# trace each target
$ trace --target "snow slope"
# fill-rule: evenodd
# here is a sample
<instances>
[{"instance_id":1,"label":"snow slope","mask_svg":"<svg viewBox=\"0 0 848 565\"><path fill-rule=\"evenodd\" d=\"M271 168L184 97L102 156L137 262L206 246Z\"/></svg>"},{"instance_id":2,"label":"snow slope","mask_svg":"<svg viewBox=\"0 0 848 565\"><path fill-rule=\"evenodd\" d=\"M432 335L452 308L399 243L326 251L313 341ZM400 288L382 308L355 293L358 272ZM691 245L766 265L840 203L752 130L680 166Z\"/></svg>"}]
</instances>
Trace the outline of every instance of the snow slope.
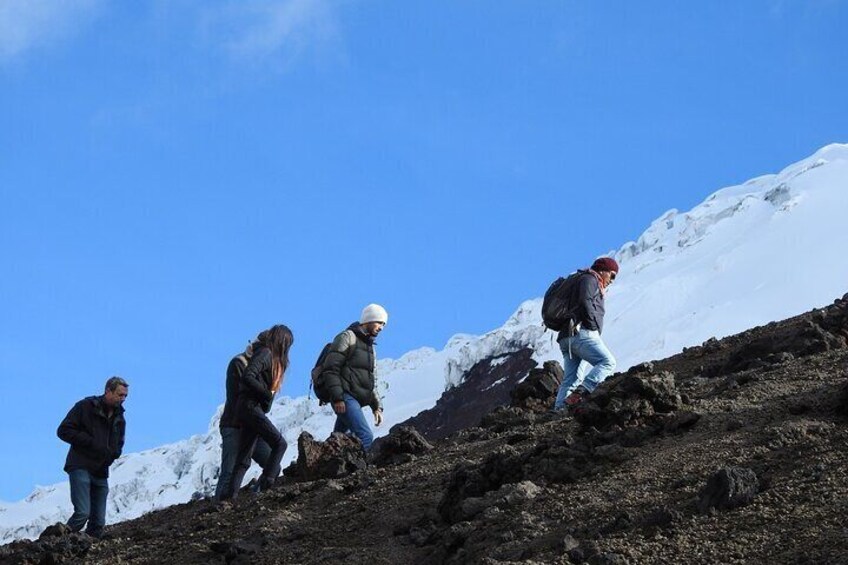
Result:
<instances>
[{"instance_id":1,"label":"snow slope","mask_svg":"<svg viewBox=\"0 0 848 565\"><path fill-rule=\"evenodd\" d=\"M775 175L767 175L718 191L687 213L670 210L653 222L637 241L624 244L615 254L622 269L608 296L605 337L622 370L641 361L665 357L714 336L720 337L825 305L848 290L848 262L841 260L848 237L838 226L848 213L848 145L832 144ZM481 359L531 347L539 361L561 357L550 332L544 332L540 324L541 299L524 301L503 326L482 336L458 335L450 339L442 351L422 347L395 360L380 360L377 371L385 399L386 421L377 435L423 410L432 407L445 389L461 381L463 374ZM182 502L214 490L220 453L217 410L205 434L143 452L125 455L112 468L107 521L112 522L133 518L154 509ZM67 519L71 512L67 482L35 489L24 501L0 504L0 544L22 537L35 537L47 524ZM333 415L327 407L319 409L314 399L282 397L276 401L270 417L284 432L290 445L284 464L296 456L296 438L303 430L317 437L327 437L333 425Z\"/></svg>"}]
</instances>

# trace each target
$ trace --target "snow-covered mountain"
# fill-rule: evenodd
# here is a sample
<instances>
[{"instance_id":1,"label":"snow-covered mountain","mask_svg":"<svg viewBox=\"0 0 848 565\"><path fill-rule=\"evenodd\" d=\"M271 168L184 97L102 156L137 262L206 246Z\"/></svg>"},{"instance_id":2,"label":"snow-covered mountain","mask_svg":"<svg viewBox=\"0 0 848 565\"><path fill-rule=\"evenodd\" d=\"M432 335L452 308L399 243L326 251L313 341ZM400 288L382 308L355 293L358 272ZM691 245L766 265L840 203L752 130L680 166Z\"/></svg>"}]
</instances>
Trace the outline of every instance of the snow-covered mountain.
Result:
<instances>
[{"instance_id":1,"label":"snow-covered mountain","mask_svg":"<svg viewBox=\"0 0 848 565\"><path fill-rule=\"evenodd\" d=\"M759 177L740 185L722 189L688 212L668 211L650 225L637 241L624 244L615 254L622 269L608 296L605 338L622 369L645 360L662 358L712 337L719 337L825 305L848 290L848 263L840 258L848 244L848 235L838 227L848 214L848 145L833 144L776 174ZM503 326L481 336L455 335L440 352L430 348L417 349L395 360L380 360L377 370L385 398L386 421L377 434L433 405L445 389L459 383L466 372L479 360L531 347L537 360L562 359L551 334L540 325L541 298L524 301ZM143 452L125 455L112 468L107 521L112 522L133 518L154 509L189 500L197 493L208 494L214 490L220 455L218 425L220 408L206 434ZM22 537L35 537L49 523L66 519L71 513L67 482L38 488L23 501L0 505L0 544ZM284 432L290 445L284 464L296 456L296 439L302 430L323 438L331 432L334 418L328 407L319 408L314 399L282 397L276 401L270 417Z\"/></svg>"}]
</instances>

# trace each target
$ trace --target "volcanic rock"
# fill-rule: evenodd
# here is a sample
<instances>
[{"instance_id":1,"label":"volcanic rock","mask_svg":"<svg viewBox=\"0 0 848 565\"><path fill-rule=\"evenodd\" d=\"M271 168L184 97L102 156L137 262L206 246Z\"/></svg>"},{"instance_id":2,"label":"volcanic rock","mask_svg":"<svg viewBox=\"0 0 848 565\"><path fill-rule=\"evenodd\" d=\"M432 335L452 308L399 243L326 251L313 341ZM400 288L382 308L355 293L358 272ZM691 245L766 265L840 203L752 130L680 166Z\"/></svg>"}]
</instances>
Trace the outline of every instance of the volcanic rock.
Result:
<instances>
[{"instance_id":1,"label":"volcanic rock","mask_svg":"<svg viewBox=\"0 0 848 565\"><path fill-rule=\"evenodd\" d=\"M712 508L726 510L744 506L752 502L759 489L759 483L756 473L751 469L740 467L728 467L719 470L710 477L706 485L699 494L698 506L699 512L706 512Z\"/></svg>"},{"instance_id":2,"label":"volcanic rock","mask_svg":"<svg viewBox=\"0 0 848 565\"><path fill-rule=\"evenodd\" d=\"M284 472L285 478L309 481L320 479L330 479L343 477L367 467L365 456L360 442L355 437L340 433L334 433L324 442L314 440L311 434L302 431L298 439L298 457Z\"/></svg>"},{"instance_id":3,"label":"volcanic rock","mask_svg":"<svg viewBox=\"0 0 848 565\"><path fill-rule=\"evenodd\" d=\"M421 455L432 450L434 446L413 428L408 426L395 427L391 431L389 435L375 441L371 450L371 463L378 466L388 465L408 462L412 457Z\"/></svg>"}]
</instances>

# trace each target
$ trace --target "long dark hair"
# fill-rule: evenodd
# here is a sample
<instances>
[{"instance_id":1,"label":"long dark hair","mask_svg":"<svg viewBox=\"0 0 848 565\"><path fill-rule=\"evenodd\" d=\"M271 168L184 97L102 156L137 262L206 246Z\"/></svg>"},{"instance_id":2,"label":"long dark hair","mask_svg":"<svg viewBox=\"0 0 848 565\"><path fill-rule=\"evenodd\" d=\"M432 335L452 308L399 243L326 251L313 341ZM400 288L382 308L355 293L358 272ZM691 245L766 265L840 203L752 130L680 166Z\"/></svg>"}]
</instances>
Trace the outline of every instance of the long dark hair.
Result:
<instances>
[{"instance_id":1,"label":"long dark hair","mask_svg":"<svg viewBox=\"0 0 848 565\"><path fill-rule=\"evenodd\" d=\"M271 353L275 373L279 370L281 375L284 374L289 364L289 352L294 340L292 331L286 325L278 324L262 332L256 337L261 345L268 348Z\"/></svg>"}]
</instances>

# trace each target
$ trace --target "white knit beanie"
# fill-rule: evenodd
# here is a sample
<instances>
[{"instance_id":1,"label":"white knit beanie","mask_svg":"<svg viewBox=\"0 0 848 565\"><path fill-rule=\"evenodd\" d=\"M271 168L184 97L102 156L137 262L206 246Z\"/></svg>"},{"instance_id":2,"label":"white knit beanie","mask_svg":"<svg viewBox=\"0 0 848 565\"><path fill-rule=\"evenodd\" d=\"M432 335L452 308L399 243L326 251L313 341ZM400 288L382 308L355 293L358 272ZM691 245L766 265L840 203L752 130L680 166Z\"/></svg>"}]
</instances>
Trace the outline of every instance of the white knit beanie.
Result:
<instances>
[{"instance_id":1,"label":"white knit beanie","mask_svg":"<svg viewBox=\"0 0 848 565\"><path fill-rule=\"evenodd\" d=\"M370 304L363 309L358 323L363 324L371 322L381 322L386 324L388 320L388 315L386 310L381 306L377 304Z\"/></svg>"}]
</instances>

